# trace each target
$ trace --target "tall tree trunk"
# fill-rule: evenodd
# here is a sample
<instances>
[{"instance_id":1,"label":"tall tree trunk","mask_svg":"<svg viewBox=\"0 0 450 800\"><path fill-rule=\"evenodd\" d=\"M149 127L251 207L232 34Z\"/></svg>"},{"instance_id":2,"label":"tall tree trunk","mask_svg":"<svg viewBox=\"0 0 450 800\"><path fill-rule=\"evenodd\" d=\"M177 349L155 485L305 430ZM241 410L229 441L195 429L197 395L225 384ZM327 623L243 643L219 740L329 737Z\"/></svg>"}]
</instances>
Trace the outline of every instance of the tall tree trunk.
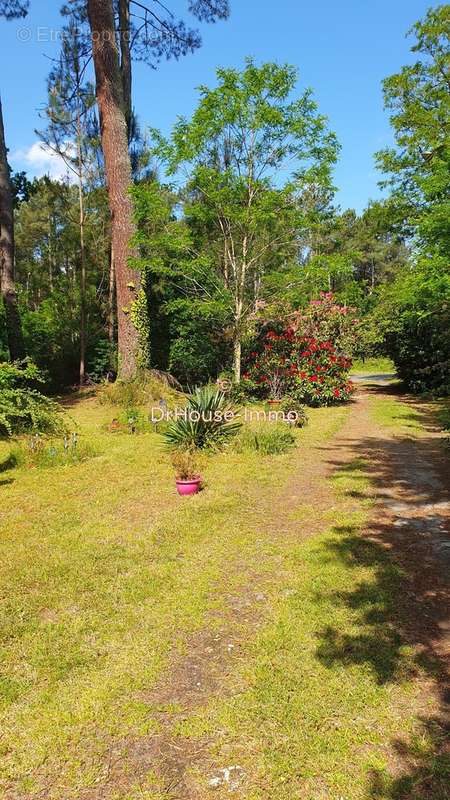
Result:
<instances>
[{"instance_id":1,"label":"tall tree trunk","mask_svg":"<svg viewBox=\"0 0 450 800\"><path fill-rule=\"evenodd\" d=\"M86 374L86 261L85 238L85 220L83 186L83 168L81 138L81 122L80 109L78 106L77 121L77 151L78 173L79 218L80 256L80 346L79 379L80 385L84 385Z\"/></svg>"},{"instance_id":2,"label":"tall tree trunk","mask_svg":"<svg viewBox=\"0 0 450 800\"><path fill-rule=\"evenodd\" d=\"M52 226L52 222L51 214L48 215L48 262L49 270L48 268L49 278L49 290L51 294L53 291L53 247Z\"/></svg>"},{"instance_id":3,"label":"tall tree trunk","mask_svg":"<svg viewBox=\"0 0 450 800\"><path fill-rule=\"evenodd\" d=\"M233 346L233 379L234 383L239 384L241 377L241 354L242 350L241 341L240 331L236 331Z\"/></svg>"},{"instance_id":4,"label":"tall tree trunk","mask_svg":"<svg viewBox=\"0 0 450 800\"><path fill-rule=\"evenodd\" d=\"M15 288L14 271L14 232L13 197L7 158L7 153L5 140L1 100L0 98L0 267L1 291L6 313L6 322L8 345L11 360L22 359L25 355L25 350Z\"/></svg>"},{"instance_id":5,"label":"tall tree trunk","mask_svg":"<svg viewBox=\"0 0 450 800\"><path fill-rule=\"evenodd\" d=\"M128 191L131 181L131 167L128 146L127 131L119 57L116 40L112 0L88 0L88 15L91 31L96 84L96 92L100 116L102 145L108 189L116 281L119 361L119 375L127 380L136 374L139 343L138 333L132 321L132 306L139 289L139 273L128 266L128 257L137 254L130 249L129 243L134 231L131 200Z\"/></svg>"},{"instance_id":6,"label":"tall tree trunk","mask_svg":"<svg viewBox=\"0 0 450 800\"><path fill-rule=\"evenodd\" d=\"M120 47L120 68L122 79L123 101L123 105L127 128L127 132L128 140L130 140L132 113L132 76L131 61L130 38L130 0L119 0L119 25Z\"/></svg>"},{"instance_id":7,"label":"tall tree trunk","mask_svg":"<svg viewBox=\"0 0 450 800\"><path fill-rule=\"evenodd\" d=\"M237 384L240 382L241 378L242 338L242 328L241 330L243 305L241 290L242 290L242 281L240 278L235 290L234 325L233 352L233 381Z\"/></svg>"},{"instance_id":8,"label":"tall tree trunk","mask_svg":"<svg viewBox=\"0 0 450 800\"><path fill-rule=\"evenodd\" d=\"M114 330L115 326L114 313L115 289L115 281L114 258L112 243L110 247L109 276L108 307L108 338L111 345L114 345Z\"/></svg>"},{"instance_id":9,"label":"tall tree trunk","mask_svg":"<svg viewBox=\"0 0 450 800\"><path fill-rule=\"evenodd\" d=\"M84 224L85 219L84 212L84 202L82 182L82 178L80 174L79 179L79 222L80 244L80 354L79 375L80 385L85 384L86 352L86 258L85 247Z\"/></svg>"}]
</instances>

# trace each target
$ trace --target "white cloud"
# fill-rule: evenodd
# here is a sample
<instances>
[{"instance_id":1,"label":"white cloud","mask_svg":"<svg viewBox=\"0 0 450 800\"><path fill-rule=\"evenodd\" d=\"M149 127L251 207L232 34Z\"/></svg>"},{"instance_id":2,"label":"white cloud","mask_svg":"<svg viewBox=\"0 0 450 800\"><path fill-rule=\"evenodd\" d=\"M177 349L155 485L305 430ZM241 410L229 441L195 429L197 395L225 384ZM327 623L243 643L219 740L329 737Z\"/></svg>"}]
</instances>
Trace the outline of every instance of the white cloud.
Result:
<instances>
[{"instance_id":1,"label":"white cloud","mask_svg":"<svg viewBox=\"0 0 450 800\"><path fill-rule=\"evenodd\" d=\"M74 179L74 174L67 166L63 158L42 142L36 140L30 147L17 150L10 154L9 159L12 166L17 170L24 170L32 177L40 177L47 175L51 178L57 180L65 179L68 175L70 181Z\"/></svg>"}]
</instances>

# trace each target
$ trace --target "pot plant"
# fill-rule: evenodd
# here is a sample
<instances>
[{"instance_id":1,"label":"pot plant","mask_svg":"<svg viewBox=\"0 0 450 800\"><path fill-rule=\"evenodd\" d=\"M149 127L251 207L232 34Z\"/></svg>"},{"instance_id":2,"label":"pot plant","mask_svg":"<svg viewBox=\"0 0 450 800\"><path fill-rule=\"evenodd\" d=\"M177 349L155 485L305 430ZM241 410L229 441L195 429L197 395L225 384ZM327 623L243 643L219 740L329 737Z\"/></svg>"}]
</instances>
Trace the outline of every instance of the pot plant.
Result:
<instances>
[{"instance_id":1,"label":"pot plant","mask_svg":"<svg viewBox=\"0 0 450 800\"><path fill-rule=\"evenodd\" d=\"M198 460L192 451L188 450L174 450L172 454L172 464L175 470L175 480L178 494L183 495L192 495L199 491L202 479L198 471Z\"/></svg>"}]
</instances>

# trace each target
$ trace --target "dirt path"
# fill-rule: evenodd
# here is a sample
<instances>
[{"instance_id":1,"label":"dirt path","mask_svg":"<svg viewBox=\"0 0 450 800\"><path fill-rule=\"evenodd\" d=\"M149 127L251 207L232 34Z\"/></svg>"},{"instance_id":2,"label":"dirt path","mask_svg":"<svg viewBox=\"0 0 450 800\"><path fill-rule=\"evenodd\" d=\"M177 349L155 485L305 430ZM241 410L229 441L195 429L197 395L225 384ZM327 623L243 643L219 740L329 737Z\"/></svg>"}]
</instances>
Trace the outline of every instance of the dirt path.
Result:
<instances>
[{"instance_id":1,"label":"dirt path","mask_svg":"<svg viewBox=\"0 0 450 800\"><path fill-rule=\"evenodd\" d=\"M283 540L286 546L324 530L325 518L317 510L333 507L335 496L330 477L345 475L355 462L361 463L370 479L370 493L374 502L364 536L389 551L405 570L407 590L398 602L393 623L402 641L419 650L428 663L434 663L434 673L424 690L436 693L438 714L426 723L442 730L448 722L448 664L450 637L450 511L441 434L434 426L424 407L417 403L411 405L412 413L420 415L426 434L416 439L395 433L374 423L371 413L371 392L362 388L343 428L326 444L315 447L315 457L305 466L300 448L294 457L292 477L278 498L253 512L255 525L261 540L261 558L258 563L244 566L247 571L242 593L227 598L226 611L213 616L188 643L184 654L176 656L161 682L145 699L159 723L159 732L152 737L120 743L112 751L104 784L81 795L86 800L99 800L112 796L112 790L124 797L132 777L133 785L152 770L156 773L163 797L179 800L199 800L210 795L213 787L227 792L238 788L243 777L238 766L224 768L216 762L211 741L206 737L182 737L177 734L177 724L193 712L204 707L216 697L222 698L237 688L231 677L240 659L244 658L248 641L265 621L266 578L278 568L270 554L270 542ZM340 500L339 511L354 510L362 500L356 492ZM426 769L421 763L407 764L409 754L403 754L403 765L410 769ZM295 514L300 505L305 511L305 521L300 524ZM314 522L308 520L307 507L315 508ZM204 781L192 780L193 772L201 773ZM240 570L242 565L230 564L228 570Z\"/></svg>"}]
</instances>

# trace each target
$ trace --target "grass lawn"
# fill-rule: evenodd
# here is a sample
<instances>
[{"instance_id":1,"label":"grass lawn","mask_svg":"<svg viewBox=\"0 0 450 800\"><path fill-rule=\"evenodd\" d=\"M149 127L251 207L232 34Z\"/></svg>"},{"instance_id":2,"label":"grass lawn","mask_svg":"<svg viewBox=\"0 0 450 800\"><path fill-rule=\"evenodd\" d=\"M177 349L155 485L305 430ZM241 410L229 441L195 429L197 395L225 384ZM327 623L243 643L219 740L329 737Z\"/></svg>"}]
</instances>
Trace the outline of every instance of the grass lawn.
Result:
<instances>
[{"instance_id":1,"label":"grass lawn","mask_svg":"<svg viewBox=\"0 0 450 800\"><path fill-rule=\"evenodd\" d=\"M390 765L389 740L414 731L420 672L412 652L400 642L387 621L402 585L402 572L370 544L356 541L371 504L366 465L358 459L323 489L331 499L321 506L299 504L289 511L290 536L277 536L275 499L284 493L293 467L313 463L317 448L323 447L347 420L352 407L312 410L308 427L297 433L299 446L294 454L262 458L254 453L227 453L209 457L205 470L207 490L189 500L175 495L172 470L157 434L109 433L105 427L115 412L87 398L69 411L79 427L79 439L92 445L97 454L79 465L7 469L9 445L1 444L1 603L1 785L5 796L62 800L80 797L105 781L111 750L117 744L158 734L161 722L149 695L176 654L184 654L193 634L225 613L229 597L241 595L255 576L264 588L264 623L245 633L245 647L229 669L223 698L184 715L173 709L175 732L182 739L213 737L215 750L231 764L240 763L249 777L243 796L246 800L344 798L351 800L368 797L368 777L373 768L386 775ZM104 796L111 800L155 800L177 796L166 791L153 770L145 780ZM319 534L304 541L300 534L314 528ZM265 528L260 518L272 518L276 523Z\"/></svg>"},{"instance_id":2,"label":"grass lawn","mask_svg":"<svg viewBox=\"0 0 450 800\"><path fill-rule=\"evenodd\" d=\"M395 367L393 361L387 357L375 357L371 358L354 360L351 373L356 374L380 374L395 373Z\"/></svg>"}]
</instances>

